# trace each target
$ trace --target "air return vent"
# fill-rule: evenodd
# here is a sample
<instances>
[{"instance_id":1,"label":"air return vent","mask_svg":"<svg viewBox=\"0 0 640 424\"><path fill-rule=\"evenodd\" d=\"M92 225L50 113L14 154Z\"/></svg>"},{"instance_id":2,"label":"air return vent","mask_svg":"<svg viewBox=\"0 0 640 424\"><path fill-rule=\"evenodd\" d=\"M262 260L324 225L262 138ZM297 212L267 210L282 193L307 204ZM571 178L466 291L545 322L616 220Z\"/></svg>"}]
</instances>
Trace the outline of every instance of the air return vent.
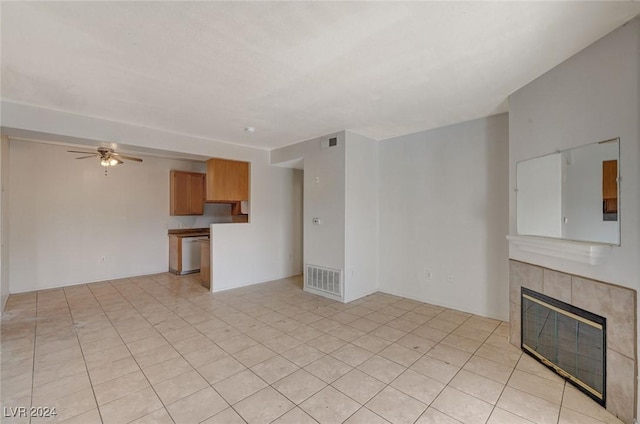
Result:
<instances>
[{"instance_id":1,"label":"air return vent","mask_svg":"<svg viewBox=\"0 0 640 424\"><path fill-rule=\"evenodd\" d=\"M330 137L332 138L325 139L321 139L320 141L320 145L321 149L325 149L332 148L338 146L338 138L336 137Z\"/></svg>"},{"instance_id":2,"label":"air return vent","mask_svg":"<svg viewBox=\"0 0 640 424\"><path fill-rule=\"evenodd\" d=\"M306 267L305 280L305 287L309 289L315 290L341 297L342 295L342 274L340 270L331 269L308 264Z\"/></svg>"}]
</instances>

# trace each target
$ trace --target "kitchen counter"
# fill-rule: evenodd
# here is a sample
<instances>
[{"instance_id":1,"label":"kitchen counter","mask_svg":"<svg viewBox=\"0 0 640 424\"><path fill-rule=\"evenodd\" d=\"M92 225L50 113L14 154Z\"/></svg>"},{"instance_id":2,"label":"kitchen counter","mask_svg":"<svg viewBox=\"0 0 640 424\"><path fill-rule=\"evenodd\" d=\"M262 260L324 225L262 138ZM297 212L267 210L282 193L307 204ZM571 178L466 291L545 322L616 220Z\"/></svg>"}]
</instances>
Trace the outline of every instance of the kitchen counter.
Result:
<instances>
[{"instance_id":1,"label":"kitchen counter","mask_svg":"<svg viewBox=\"0 0 640 424\"><path fill-rule=\"evenodd\" d=\"M210 228L188 228L184 229L168 229L168 236L181 237L187 237L206 236L210 236Z\"/></svg>"}]
</instances>

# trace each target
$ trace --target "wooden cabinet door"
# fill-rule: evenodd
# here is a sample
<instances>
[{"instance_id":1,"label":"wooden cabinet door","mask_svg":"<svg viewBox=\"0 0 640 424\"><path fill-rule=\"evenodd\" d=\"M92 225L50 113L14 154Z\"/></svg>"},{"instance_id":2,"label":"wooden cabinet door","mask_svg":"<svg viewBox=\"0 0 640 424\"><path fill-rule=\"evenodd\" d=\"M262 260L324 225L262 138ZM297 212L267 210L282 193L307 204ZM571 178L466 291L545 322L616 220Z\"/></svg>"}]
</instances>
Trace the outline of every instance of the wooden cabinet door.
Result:
<instances>
[{"instance_id":1,"label":"wooden cabinet door","mask_svg":"<svg viewBox=\"0 0 640 424\"><path fill-rule=\"evenodd\" d=\"M603 211L603 213L617 213L618 197L618 186L617 182L618 174L618 160L609 160L607 161L603 161L602 174Z\"/></svg>"},{"instance_id":2,"label":"wooden cabinet door","mask_svg":"<svg viewBox=\"0 0 640 424\"><path fill-rule=\"evenodd\" d=\"M190 207L189 203L189 191L188 189L190 181L190 177L189 173L177 171L170 171L170 215L188 215Z\"/></svg>"},{"instance_id":3,"label":"wooden cabinet door","mask_svg":"<svg viewBox=\"0 0 640 424\"><path fill-rule=\"evenodd\" d=\"M191 174L189 184L189 208L190 214L195 215L201 215L204 213L205 183L205 174Z\"/></svg>"},{"instance_id":4,"label":"wooden cabinet door","mask_svg":"<svg viewBox=\"0 0 640 424\"><path fill-rule=\"evenodd\" d=\"M171 170L170 175L170 215L202 215L204 211L205 175L201 173L197 173Z\"/></svg>"},{"instance_id":5,"label":"wooden cabinet door","mask_svg":"<svg viewBox=\"0 0 640 424\"><path fill-rule=\"evenodd\" d=\"M618 173L617 160L610 160L606 161L603 161L603 170L602 174L603 178L602 180L603 186L603 199L617 199L618 195L618 188L617 181Z\"/></svg>"},{"instance_id":6,"label":"wooden cabinet door","mask_svg":"<svg viewBox=\"0 0 640 424\"><path fill-rule=\"evenodd\" d=\"M249 163L245 162L213 158L207 161L206 194L206 200L212 202L234 202L244 200L249 200Z\"/></svg>"}]
</instances>

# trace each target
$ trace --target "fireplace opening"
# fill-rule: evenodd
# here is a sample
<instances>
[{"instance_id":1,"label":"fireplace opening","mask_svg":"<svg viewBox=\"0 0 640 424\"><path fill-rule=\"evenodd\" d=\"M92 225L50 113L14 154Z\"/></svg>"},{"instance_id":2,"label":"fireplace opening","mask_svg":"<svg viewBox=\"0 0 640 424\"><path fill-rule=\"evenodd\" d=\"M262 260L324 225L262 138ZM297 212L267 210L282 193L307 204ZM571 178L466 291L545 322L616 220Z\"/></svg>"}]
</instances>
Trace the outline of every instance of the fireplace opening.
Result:
<instances>
[{"instance_id":1,"label":"fireplace opening","mask_svg":"<svg viewBox=\"0 0 640 424\"><path fill-rule=\"evenodd\" d=\"M521 318L522 350L530 355L557 373L603 406L606 406L606 318L597 315L523 287L521 293Z\"/></svg>"}]
</instances>

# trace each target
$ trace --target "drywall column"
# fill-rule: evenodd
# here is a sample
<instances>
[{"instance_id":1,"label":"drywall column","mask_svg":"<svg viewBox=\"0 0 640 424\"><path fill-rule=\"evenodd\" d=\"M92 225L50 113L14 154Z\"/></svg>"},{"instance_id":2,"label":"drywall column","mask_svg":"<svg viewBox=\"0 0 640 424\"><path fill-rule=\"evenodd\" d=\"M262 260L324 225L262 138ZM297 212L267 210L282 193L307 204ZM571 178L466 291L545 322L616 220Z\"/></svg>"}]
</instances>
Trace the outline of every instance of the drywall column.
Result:
<instances>
[{"instance_id":1,"label":"drywall column","mask_svg":"<svg viewBox=\"0 0 640 424\"><path fill-rule=\"evenodd\" d=\"M345 303L354 300L378 290L378 247L379 229L378 214L379 210L378 141L347 131L345 139L345 278Z\"/></svg>"},{"instance_id":2,"label":"drywall column","mask_svg":"<svg viewBox=\"0 0 640 424\"><path fill-rule=\"evenodd\" d=\"M277 149L271 151L271 165L292 166L304 169L303 218L303 228L304 264L340 270L345 269L345 132L340 132ZM329 138L336 138L336 145L330 147L328 143Z\"/></svg>"},{"instance_id":3,"label":"drywall column","mask_svg":"<svg viewBox=\"0 0 640 424\"><path fill-rule=\"evenodd\" d=\"M9 140L6 135L2 135L0 143L0 184L1 188L0 207L0 312L3 312L9 296L9 236L9 206L8 202L9 196Z\"/></svg>"},{"instance_id":4,"label":"drywall column","mask_svg":"<svg viewBox=\"0 0 640 424\"><path fill-rule=\"evenodd\" d=\"M271 164L304 168L304 225L304 263L343 271L343 301L348 302L378 290L378 142L351 132L346 131L321 137L271 151ZM335 137L335 145L331 146L328 141Z\"/></svg>"}]
</instances>

